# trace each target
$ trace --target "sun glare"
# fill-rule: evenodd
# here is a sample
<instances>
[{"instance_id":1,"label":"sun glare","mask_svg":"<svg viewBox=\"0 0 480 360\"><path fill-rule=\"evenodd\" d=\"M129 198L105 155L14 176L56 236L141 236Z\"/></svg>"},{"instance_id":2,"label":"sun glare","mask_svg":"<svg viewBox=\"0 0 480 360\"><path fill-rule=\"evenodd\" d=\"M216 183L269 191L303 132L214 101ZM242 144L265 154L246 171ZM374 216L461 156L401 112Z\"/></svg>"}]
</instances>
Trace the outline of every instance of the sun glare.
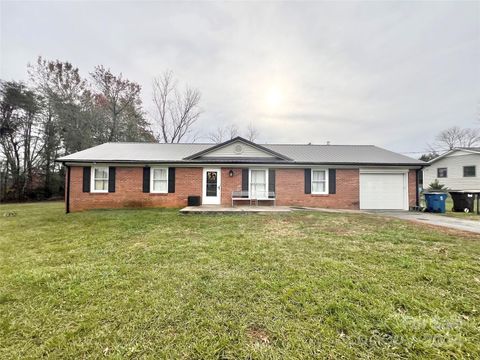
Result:
<instances>
[{"instance_id":1,"label":"sun glare","mask_svg":"<svg viewBox=\"0 0 480 360\"><path fill-rule=\"evenodd\" d=\"M269 108L272 110L278 109L282 101L283 97L281 92L279 88L275 86L272 87L268 89L266 96L266 102Z\"/></svg>"}]
</instances>

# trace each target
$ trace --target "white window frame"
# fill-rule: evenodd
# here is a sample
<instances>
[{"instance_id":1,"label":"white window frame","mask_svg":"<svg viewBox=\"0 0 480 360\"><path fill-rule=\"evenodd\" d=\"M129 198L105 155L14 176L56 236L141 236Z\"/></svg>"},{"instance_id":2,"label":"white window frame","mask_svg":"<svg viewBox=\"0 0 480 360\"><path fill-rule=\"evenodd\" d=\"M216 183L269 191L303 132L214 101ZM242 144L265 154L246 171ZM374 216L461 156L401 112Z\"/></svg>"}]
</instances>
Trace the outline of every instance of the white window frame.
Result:
<instances>
[{"instance_id":1,"label":"white window frame","mask_svg":"<svg viewBox=\"0 0 480 360\"><path fill-rule=\"evenodd\" d=\"M311 171L311 194L318 195L322 195L329 194L329 170L326 168L312 168ZM315 193L313 184L314 182L313 177L314 179L313 172L316 171L324 171L325 173L325 191L321 192L316 192Z\"/></svg>"},{"instance_id":2,"label":"white window frame","mask_svg":"<svg viewBox=\"0 0 480 360\"><path fill-rule=\"evenodd\" d=\"M168 167L151 167L150 170L150 193L168 193L168 184L169 176ZM166 174L166 190L164 191L155 191L154 188L153 184L154 180L154 170L157 169L161 169L165 170Z\"/></svg>"},{"instance_id":3,"label":"white window frame","mask_svg":"<svg viewBox=\"0 0 480 360\"><path fill-rule=\"evenodd\" d=\"M464 167L463 165L462 172L462 177L465 178L476 178L477 176L476 166L474 165L465 165ZM474 168L475 175L473 176L465 176L465 168L469 168L472 167Z\"/></svg>"},{"instance_id":4,"label":"white window frame","mask_svg":"<svg viewBox=\"0 0 480 360\"><path fill-rule=\"evenodd\" d=\"M252 181L251 183L252 178L251 174L252 170L255 171L263 171L265 172L265 176L266 186L265 185L266 193L266 197L258 198L256 199L269 199L268 194L269 196L269 179L268 177L269 173L268 168L250 168L249 171L249 185L248 183L249 189L249 198L252 198Z\"/></svg>"},{"instance_id":5,"label":"white window frame","mask_svg":"<svg viewBox=\"0 0 480 360\"><path fill-rule=\"evenodd\" d=\"M90 192L95 193L108 193L109 173L109 166L103 166L97 165L99 166L92 166L91 169L91 177ZM107 189L105 190L96 190L95 187L95 169L100 169L103 168L107 169L107 178L101 180L106 180L107 182Z\"/></svg>"},{"instance_id":6,"label":"white window frame","mask_svg":"<svg viewBox=\"0 0 480 360\"><path fill-rule=\"evenodd\" d=\"M437 170L436 178L442 179L447 178L448 178L448 168L446 167L439 167L435 170ZM445 176L441 177L440 175L439 177L439 171L440 169L445 170Z\"/></svg>"}]
</instances>

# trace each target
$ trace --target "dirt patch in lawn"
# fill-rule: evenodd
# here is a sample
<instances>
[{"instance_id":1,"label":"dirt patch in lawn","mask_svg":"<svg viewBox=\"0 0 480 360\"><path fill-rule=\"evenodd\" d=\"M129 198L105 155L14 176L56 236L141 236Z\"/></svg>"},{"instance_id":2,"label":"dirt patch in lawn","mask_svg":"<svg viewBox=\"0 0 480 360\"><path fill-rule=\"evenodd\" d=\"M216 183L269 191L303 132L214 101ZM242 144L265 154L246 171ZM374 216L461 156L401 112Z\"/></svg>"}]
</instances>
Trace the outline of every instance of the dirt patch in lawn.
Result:
<instances>
[{"instance_id":1,"label":"dirt patch in lawn","mask_svg":"<svg viewBox=\"0 0 480 360\"><path fill-rule=\"evenodd\" d=\"M270 343L270 337L267 331L263 328L259 326L254 325L252 326L251 326L247 329L247 333L252 342L257 345L269 345Z\"/></svg>"}]
</instances>

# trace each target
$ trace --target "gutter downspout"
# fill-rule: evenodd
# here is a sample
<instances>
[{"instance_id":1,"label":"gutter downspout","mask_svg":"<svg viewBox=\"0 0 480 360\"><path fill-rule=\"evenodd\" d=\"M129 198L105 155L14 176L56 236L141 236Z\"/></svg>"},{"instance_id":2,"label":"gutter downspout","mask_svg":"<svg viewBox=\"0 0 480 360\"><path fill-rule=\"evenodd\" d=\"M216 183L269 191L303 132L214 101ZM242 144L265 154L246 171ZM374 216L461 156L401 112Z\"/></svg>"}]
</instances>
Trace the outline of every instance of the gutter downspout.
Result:
<instances>
[{"instance_id":1,"label":"gutter downspout","mask_svg":"<svg viewBox=\"0 0 480 360\"><path fill-rule=\"evenodd\" d=\"M66 196L66 214L70 213L70 182L71 172L71 168L69 165L65 165L67 168L67 177Z\"/></svg>"}]
</instances>

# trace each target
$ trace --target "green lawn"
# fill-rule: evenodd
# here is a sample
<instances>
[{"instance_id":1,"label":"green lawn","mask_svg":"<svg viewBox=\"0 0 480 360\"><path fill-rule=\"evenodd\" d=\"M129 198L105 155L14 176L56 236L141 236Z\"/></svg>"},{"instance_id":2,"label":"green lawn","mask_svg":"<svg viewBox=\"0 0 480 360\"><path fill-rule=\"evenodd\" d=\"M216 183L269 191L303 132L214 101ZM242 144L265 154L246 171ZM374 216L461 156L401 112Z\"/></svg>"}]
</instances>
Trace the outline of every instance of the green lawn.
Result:
<instances>
[{"instance_id":1,"label":"green lawn","mask_svg":"<svg viewBox=\"0 0 480 360\"><path fill-rule=\"evenodd\" d=\"M65 215L60 203L0 205L0 358L142 358L287 358L480 358L480 236L443 230L371 215L308 212L262 215L181 215L171 209L95 211ZM17 216L2 216L14 210Z\"/></svg>"}]
</instances>

